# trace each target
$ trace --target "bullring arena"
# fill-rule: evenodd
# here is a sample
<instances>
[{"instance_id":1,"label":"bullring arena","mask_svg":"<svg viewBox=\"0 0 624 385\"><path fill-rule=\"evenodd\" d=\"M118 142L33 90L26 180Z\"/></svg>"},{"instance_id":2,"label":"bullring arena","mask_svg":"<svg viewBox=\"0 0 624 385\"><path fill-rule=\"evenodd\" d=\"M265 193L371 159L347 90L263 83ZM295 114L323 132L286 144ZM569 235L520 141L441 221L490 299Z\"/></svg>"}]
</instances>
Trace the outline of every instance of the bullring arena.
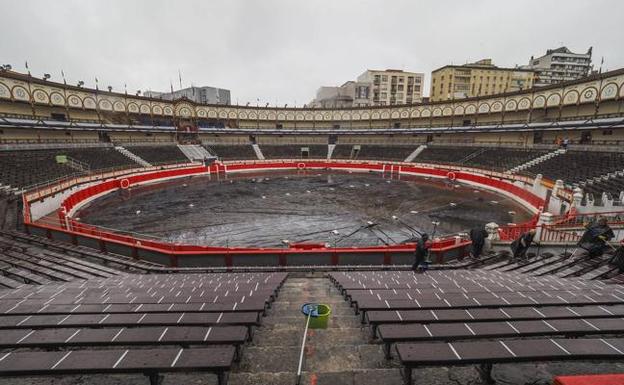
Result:
<instances>
[{"instance_id":1,"label":"bullring arena","mask_svg":"<svg viewBox=\"0 0 624 385\"><path fill-rule=\"evenodd\" d=\"M486 97L406 105L336 109L205 105L182 99L171 101L70 86L11 71L0 72L0 175L3 221L0 236L0 376L3 384L263 384L461 384L481 381L507 383L550 383L555 376L621 373L624 354L624 275L612 260L612 251L587 258L576 246L587 222L604 216L615 233L613 248L623 239L624 163L624 69L559 84ZM332 311L326 329L308 329L300 306L309 302L328 304ZM430 265L422 275L412 271L416 238L424 231L431 236ZM510 259L510 242L533 228L540 245L531 247L527 262ZM479 225L487 229L486 253L479 259L469 258L469 231ZM566 149L554 143L564 137L570 140Z\"/></svg>"}]
</instances>

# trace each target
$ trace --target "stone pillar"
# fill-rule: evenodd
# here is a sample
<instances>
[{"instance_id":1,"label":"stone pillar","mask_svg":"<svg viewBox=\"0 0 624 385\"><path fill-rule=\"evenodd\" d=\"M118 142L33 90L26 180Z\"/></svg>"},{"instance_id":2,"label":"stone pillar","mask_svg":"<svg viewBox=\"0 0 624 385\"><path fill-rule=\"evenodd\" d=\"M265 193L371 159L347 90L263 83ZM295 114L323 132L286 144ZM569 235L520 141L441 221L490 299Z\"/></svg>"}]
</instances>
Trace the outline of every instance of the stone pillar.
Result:
<instances>
[{"instance_id":1,"label":"stone pillar","mask_svg":"<svg viewBox=\"0 0 624 385\"><path fill-rule=\"evenodd\" d=\"M582 203L583 193L582 189L578 187L577 186L574 190L573 195L572 207L576 208L580 207Z\"/></svg>"},{"instance_id":2,"label":"stone pillar","mask_svg":"<svg viewBox=\"0 0 624 385\"><path fill-rule=\"evenodd\" d=\"M613 206L613 199L610 199L607 193L605 192L603 192L601 198L602 206L605 208L612 208Z\"/></svg>"},{"instance_id":3,"label":"stone pillar","mask_svg":"<svg viewBox=\"0 0 624 385\"><path fill-rule=\"evenodd\" d=\"M619 200L621 203L624 202L624 191L621 191L619 195Z\"/></svg>"},{"instance_id":4,"label":"stone pillar","mask_svg":"<svg viewBox=\"0 0 624 385\"><path fill-rule=\"evenodd\" d=\"M552 225L554 221L554 215L548 212L544 212L542 213L541 213L537 224L535 240L538 241L542 241L543 235L543 227L545 226Z\"/></svg>"},{"instance_id":5,"label":"stone pillar","mask_svg":"<svg viewBox=\"0 0 624 385\"><path fill-rule=\"evenodd\" d=\"M534 190L537 190L540 186L541 188L541 182L543 177L542 174L537 174L534 180L533 187Z\"/></svg>"},{"instance_id":6,"label":"stone pillar","mask_svg":"<svg viewBox=\"0 0 624 385\"><path fill-rule=\"evenodd\" d=\"M557 192L565 188L564 183L563 181L558 179L559 180L556 180L555 184L552 190L552 196L555 197L557 196Z\"/></svg>"},{"instance_id":7,"label":"stone pillar","mask_svg":"<svg viewBox=\"0 0 624 385\"><path fill-rule=\"evenodd\" d=\"M492 241L498 240L500 239L498 231L499 227L499 225L493 222L492 222L485 224L485 229L489 236L485 239L483 252L491 251L492 247Z\"/></svg>"}]
</instances>

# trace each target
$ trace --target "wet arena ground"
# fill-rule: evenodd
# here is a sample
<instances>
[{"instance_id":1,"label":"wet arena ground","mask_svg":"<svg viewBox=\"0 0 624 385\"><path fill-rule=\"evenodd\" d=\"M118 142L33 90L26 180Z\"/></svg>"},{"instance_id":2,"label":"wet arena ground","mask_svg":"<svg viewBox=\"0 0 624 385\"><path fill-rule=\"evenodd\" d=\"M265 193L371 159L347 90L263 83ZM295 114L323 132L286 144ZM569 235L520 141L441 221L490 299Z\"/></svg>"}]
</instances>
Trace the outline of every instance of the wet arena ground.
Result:
<instances>
[{"instance_id":1,"label":"wet arena ground","mask_svg":"<svg viewBox=\"0 0 624 385\"><path fill-rule=\"evenodd\" d=\"M401 180L375 173L332 172L275 172L259 174L242 174L220 178L206 176L181 179L155 185L142 186L109 194L95 201L76 215L84 223L157 237L165 240L182 243L218 246L283 246L284 241L324 243L341 246L374 245L398 243L412 238L415 230L433 233L433 222L439 222L435 235L455 233L490 222L501 224L526 221L531 215L511 199L469 186L427 178L401 176Z\"/></svg>"}]
</instances>

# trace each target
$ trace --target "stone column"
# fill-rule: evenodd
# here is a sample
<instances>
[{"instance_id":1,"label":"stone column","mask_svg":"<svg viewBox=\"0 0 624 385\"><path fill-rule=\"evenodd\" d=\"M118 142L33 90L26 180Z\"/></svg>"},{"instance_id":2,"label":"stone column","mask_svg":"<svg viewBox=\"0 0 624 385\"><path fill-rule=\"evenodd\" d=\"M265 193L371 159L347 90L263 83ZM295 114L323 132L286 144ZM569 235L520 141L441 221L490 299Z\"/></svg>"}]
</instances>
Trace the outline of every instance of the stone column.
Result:
<instances>
[{"instance_id":1,"label":"stone column","mask_svg":"<svg viewBox=\"0 0 624 385\"><path fill-rule=\"evenodd\" d=\"M556 180L555 184L552 190L552 196L555 197L557 196L557 192L565 188L564 183L562 180L558 179L559 180Z\"/></svg>"},{"instance_id":2,"label":"stone column","mask_svg":"<svg viewBox=\"0 0 624 385\"><path fill-rule=\"evenodd\" d=\"M499 225L493 222L492 222L485 224L485 229L489 236L485 239L483 252L484 251L488 251L492 249L492 241L498 240L500 239L498 231L499 227Z\"/></svg>"},{"instance_id":3,"label":"stone column","mask_svg":"<svg viewBox=\"0 0 624 385\"><path fill-rule=\"evenodd\" d=\"M537 174L534 180L533 187L534 190L537 190L540 186L541 188L541 182L543 177L542 174Z\"/></svg>"},{"instance_id":4,"label":"stone column","mask_svg":"<svg viewBox=\"0 0 624 385\"><path fill-rule=\"evenodd\" d=\"M574 190L573 195L572 207L577 208L579 208L580 207L582 203L583 193L582 189L578 187L577 186Z\"/></svg>"},{"instance_id":5,"label":"stone column","mask_svg":"<svg viewBox=\"0 0 624 385\"><path fill-rule=\"evenodd\" d=\"M538 241L542 241L543 233L543 226L546 225L544 226L552 225L554 221L554 215L548 212L545 212L541 213L537 224L535 240Z\"/></svg>"}]
</instances>

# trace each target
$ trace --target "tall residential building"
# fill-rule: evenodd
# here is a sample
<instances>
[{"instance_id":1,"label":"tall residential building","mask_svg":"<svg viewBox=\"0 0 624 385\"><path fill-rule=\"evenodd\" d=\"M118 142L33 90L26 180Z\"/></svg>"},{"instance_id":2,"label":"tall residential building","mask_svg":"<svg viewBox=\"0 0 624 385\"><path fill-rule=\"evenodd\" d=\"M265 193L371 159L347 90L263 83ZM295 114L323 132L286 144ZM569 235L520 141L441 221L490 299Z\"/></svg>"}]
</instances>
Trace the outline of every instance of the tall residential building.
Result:
<instances>
[{"instance_id":1,"label":"tall residential building","mask_svg":"<svg viewBox=\"0 0 624 385\"><path fill-rule=\"evenodd\" d=\"M533 87L534 71L530 69L512 68L504 68L495 66L490 59L484 59L476 62L463 65L448 65L432 71L431 80L430 101L439 101L496 94L500 93L516 91Z\"/></svg>"},{"instance_id":2,"label":"tall residential building","mask_svg":"<svg viewBox=\"0 0 624 385\"><path fill-rule=\"evenodd\" d=\"M546 55L536 58L532 56L528 65L522 67L525 68L536 70L536 77L535 86L544 86L558 83L566 81L579 79L588 76L592 70L591 58L592 54L592 47L590 47L586 53L573 53L566 46L547 50Z\"/></svg>"},{"instance_id":3,"label":"tall residential building","mask_svg":"<svg viewBox=\"0 0 624 385\"><path fill-rule=\"evenodd\" d=\"M309 107L322 108L344 108L369 106L372 102L370 98L370 91L372 84L364 82L347 81L342 85L338 87L332 86L328 86L320 87L317 91L315 99L309 103Z\"/></svg>"},{"instance_id":4,"label":"tall residential building","mask_svg":"<svg viewBox=\"0 0 624 385\"><path fill-rule=\"evenodd\" d=\"M424 73L405 72L401 70L388 69L384 71L378 70L367 70L357 78L357 82L368 83L372 84L371 92L369 96L373 105L387 105L408 104L417 103L422 101L422 89L424 81Z\"/></svg>"},{"instance_id":5,"label":"tall residential building","mask_svg":"<svg viewBox=\"0 0 624 385\"><path fill-rule=\"evenodd\" d=\"M173 100L182 98L186 98L200 104L214 104L231 105L230 90L206 86L202 87L197 87L193 86L191 87L171 92L144 91L143 95L147 97L159 98L165 100Z\"/></svg>"}]
</instances>

